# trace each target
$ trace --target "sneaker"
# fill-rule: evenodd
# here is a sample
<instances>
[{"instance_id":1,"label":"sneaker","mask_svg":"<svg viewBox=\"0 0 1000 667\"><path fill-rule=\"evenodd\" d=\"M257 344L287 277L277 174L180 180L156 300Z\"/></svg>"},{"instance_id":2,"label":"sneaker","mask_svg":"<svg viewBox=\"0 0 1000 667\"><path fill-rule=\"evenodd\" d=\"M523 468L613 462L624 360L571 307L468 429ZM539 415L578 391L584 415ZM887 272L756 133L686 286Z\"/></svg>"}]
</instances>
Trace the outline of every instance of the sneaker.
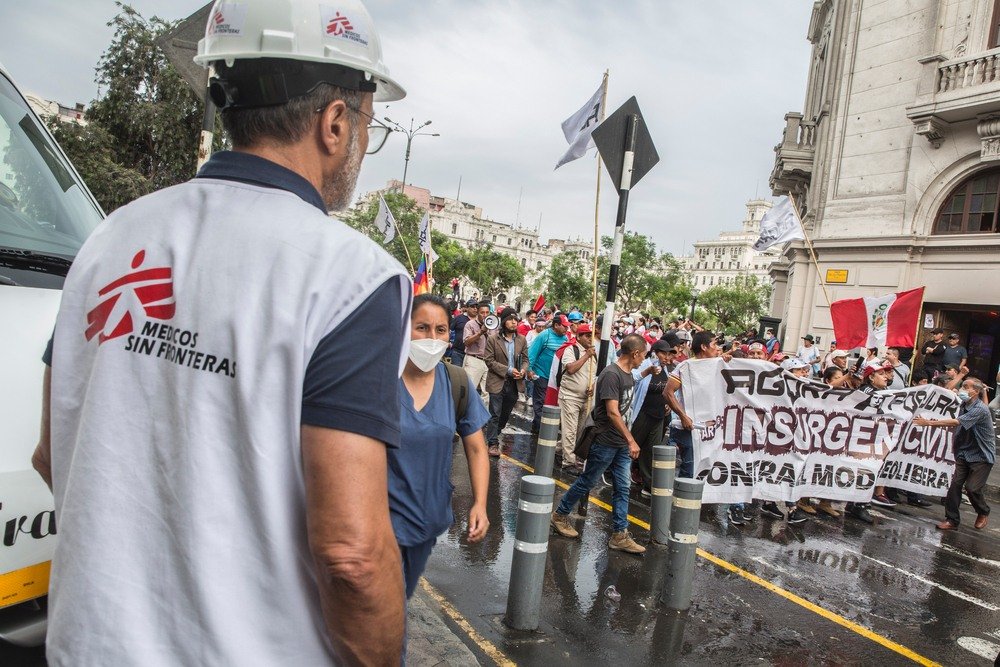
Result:
<instances>
[{"instance_id":1,"label":"sneaker","mask_svg":"<svg viewBox=\"0 0 1000 667\"><path fill-rule=\"evenodd\" d=\"M804 498L799 500L796 504L796 508L809 515L816 515L817 511L808 500Z\"/></svg>"},{"instance_id":2,"label":"sneaker","mask_svg":"<svg viewBox=\"0 0 1000 667\"><path fill-rule=\"evenodd\" d=\"M808 514L798 507L794 507L790 513L788 519L788 523L793 525L802 523L808 520Z\"/></svg>"},{"instance_id":3,"label":"sneaker","mask_svg":"<svg viewBox=\"0 0 1000 667\"><path fill-rule=\"evenodd\" d=\"M773 517L773 518L784 519L784 515L778 507L775 502L764 502L761 507L761 513Z\"/></svg>"},{"instance_id":4,"label":"sneaker","mask_svg":"<svg viewBox=\"0 0 1000 667\"><path fill-rule=\"evenodd\" d=\"M640 490L640 496L644 498L651 498L651 494L650 490L646 489L645 487L641 487Z\"/></svg>"},{"instance_id":5,"label":"sneaker","mask_svg":"<svg viewBox=\"0 0 1000 667\"><path fill-rule=\"evenodd\" d=\"M501 449L499 444L491 444L488 449L488 453L490 457L501 457Z\"/></svg>"},{"instance_id":6,"label":"sneaker","mask_svg":"<svg viewBox=\"0 0 1000 667\"><path fill-rule=\"evenodd\" d=\"M840 517L842 513L833 507L831 501L827 500L821 500L816 507L817 510L831 517L836 518Z\"/></svg>"},{"instance_id":7,"label":"sneaker","mask_svg":"<svg viewBox=\"0 0 1000 667\"><path fill-rule=\"evenodd\" d=\"M895 507L897 503L889 499L886 495L882 494L876 494L871 498L871 503L878 506L890 508Z\"/></svg>"},{"instance_id":8,"label":"sneaker","mask_svg":"<svg viewBox=\"0 0 1000 667\"><path fill-rule=\"evenodd\" d=\"M862 521L869 524L874 524L874 518L871 514L867 505L861 505L854 504L848 505L847 512L849 515Z\"/></svg>"},{"instance_id":9,"label":"sneaker","mask_svg":"<svg viewBox=\"0 0 1000 667\"><path fill-rule=\"evenodd\" d=\"M741 515L745 523L751 523L755 520L755 515L751 511L748 504L741 510Z\"/></svg>"},{"instance_id":10,"label":"sneaker","mask_svg":"<svg viewBox=\"0 0 1000 667\"><path fill-rule=\"evenodd\" d=\"M634 541L629 531L625 530L620 532L613 533L608 544L610 549L624 551L629 553L638 554L644 553L646 549Z\"/></svg>"},{"instance_id":11,"label":"sneaker","mask_svg":"<svg viewBox=\"0 0 1000 667\"><path fill-rule=\"evenodd\" d=\"M730 506L728 510L728 517L731 524L739 526L740 525L744 525L746 521L743 515L743 513L738 507Z\"/></svg>"},{"instance_id":12,"label":"sneaker","mask_svg":"<svg viewBox=\"0 0 1000 667\"><path fill-rule=\"evenodd\" d=\"M933 503L921 497L919 497L906 501L909 505L917 507L924 508L932 507Z\"/></svg>"},{"instance_id":13,"label":"sneaker","mask_svg":"<svg viewBox=\"0 0 1000 667\"><path fill-rule=\"evenodd\" d=\"M564 515L554 512L551 517L551 526L562 536L570 538L575 538L579 536L579 533L570 523L567 515Z\"/></svg>"},{"instance_id":14,"label":"sneaker","mask_svg":"<svg viewBox=\"0 0 1000 667\"><path fill-rule=\"evenodd\" d=\"M640 472L637 467L633 466L630 472L631 477L631 481L633 485L638 485L642 483L642 477Z\"/></svg>"},{"instance_id":15,"label":"sneaker","mask_svg":"<svg viewBox=\"0 0 1000 667\"><path fill-rule=\"evenodd\" d=\"M610 477L608 471L602 473L601 477L602 483L606 486L612 486L613 484L612 478Z\"/></svg>"}]
</instances>

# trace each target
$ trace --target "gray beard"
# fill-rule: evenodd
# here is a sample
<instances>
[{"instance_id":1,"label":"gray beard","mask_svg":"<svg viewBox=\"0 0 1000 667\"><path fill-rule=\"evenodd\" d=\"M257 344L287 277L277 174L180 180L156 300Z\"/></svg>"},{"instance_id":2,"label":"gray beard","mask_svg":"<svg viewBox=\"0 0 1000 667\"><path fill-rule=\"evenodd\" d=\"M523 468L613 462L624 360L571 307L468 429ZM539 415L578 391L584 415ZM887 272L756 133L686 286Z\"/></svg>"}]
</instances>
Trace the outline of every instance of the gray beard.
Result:
<instances>
[{"instance_id":1,"label":"gray beard","mask_svg":"<svg viewBox=\"0 0 1000 667\"><path fill-rule=\"evenodd\" d=\"M321 196L328 211L333 212L346 210L352 202L357 180L359 175L363 155L359 149L355 129L352 123L350 139L350 149L343 168L331 179L323 185Z\"/></svg>"}]
</instances>

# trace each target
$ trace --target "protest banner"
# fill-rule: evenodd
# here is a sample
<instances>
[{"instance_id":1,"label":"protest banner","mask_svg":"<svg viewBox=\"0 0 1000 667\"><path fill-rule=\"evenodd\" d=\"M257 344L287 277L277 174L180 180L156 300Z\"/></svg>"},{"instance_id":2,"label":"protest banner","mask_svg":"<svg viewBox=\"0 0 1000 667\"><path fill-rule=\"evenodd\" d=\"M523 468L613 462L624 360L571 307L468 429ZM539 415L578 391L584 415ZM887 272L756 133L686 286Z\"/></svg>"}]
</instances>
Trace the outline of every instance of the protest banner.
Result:
<instances>
[{"instance_id":1,"label":"protest banner","mask_svg":"<svg viewBox=\"0 0 1000 667\"><path fill-rule=\"evenodd\" d=\"M685 410L695 425L693 432L695 475L706 482L703 503L747 502L753 498L790 502L806 497L867 503L875 487L883 485L933 496L945 496L954 470L951 430L913 426L913 417L956 418L960 402L952 392L929 385L869 394L858 390L832 388L820 382L799 378L766 361L735 359L727 363L720 358L690 361L681 368L682 392Z\"/></svg>"}]
</instances>

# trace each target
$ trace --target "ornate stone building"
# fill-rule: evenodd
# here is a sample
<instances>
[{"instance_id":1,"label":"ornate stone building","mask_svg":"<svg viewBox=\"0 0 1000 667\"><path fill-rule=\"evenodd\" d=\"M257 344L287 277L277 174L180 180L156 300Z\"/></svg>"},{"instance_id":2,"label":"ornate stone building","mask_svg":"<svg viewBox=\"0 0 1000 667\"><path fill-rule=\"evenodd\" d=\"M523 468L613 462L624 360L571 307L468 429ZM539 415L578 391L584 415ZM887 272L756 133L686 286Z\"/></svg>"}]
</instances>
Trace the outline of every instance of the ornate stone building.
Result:
<instances>
[{"instance_id":1,"label":"ornate stone building","mask_svg":"<svg viewBox=\"0 0 1000 667\"><path fill-rule=\"evenodd\" d=\"M773 247L762 253L751 248L760 236L760 221L772 205L768 200L754 199L746 204L746 215L739 231L723 231L715 239L695 242L693 255L679 258L697 290L702 291L717 285L732 283L738 277L754 276L765 284L771 281L769 273L772 263L780 258L780 247Z\"/></svg>"},{"instance_id":2,"label":"ornate stone building","mask_svg":"<svg viewBox=\"0 0 1000 667\"><path fill-rule=\"evenodd\" d=\"M934 325L958 332L970 353L970 367L992 383L1000 360L1000 225L1000 11L997 0L910 0L906 1L824 0L815 3L806 36L814 47L803 111L787 113L770 183L775 195L791 193L797 200L818 258L819 270L811 262L805 245L798 241L785 250L782 262L773 268L772 315L781 318L786 346L793 346L807 332L832 337L832 326L824 286L831 300L883 294L926 285L920 341Z\"/></svg>"}]
</instances>

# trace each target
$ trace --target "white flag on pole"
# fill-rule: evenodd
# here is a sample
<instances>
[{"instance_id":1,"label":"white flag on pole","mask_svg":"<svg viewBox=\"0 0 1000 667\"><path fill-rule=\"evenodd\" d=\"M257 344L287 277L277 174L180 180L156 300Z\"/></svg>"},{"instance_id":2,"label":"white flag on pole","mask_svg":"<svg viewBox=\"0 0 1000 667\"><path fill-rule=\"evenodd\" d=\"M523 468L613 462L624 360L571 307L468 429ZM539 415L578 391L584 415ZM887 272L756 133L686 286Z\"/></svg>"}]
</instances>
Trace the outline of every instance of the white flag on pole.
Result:
<instances>
[{"instance_id":1,"label":"white flag on pole","mask_svg":"<svg viewBox=\"0 0 1000 667\"><path fill-rule=\"evenodd\" d=\"M759 239L753 244L753 249L757 251L763 251L775 245L794 240L804 240L803 231L789 197L781 197L773 207L765 214L760 223L761 233Z\"/></svg>"},{"instance_id":2,"label":"white flag on pole","mask_svg":"<svg viewBox=\"0 0 1000 667\"><path fill-rule=\"evenodd\" d=\"M598 125L603 114L604 96L604 87L603 82L589 101L580 109L561 124L566 139L570 146L555 167L557 169L564 164L584 156L589 148L594 146L591 136L594 129Z\"/></svg>"},{"instance_id":3,"label":"white flag on pole","mask_svg":"<svg viewBox=\"0 0 1000 667\"><path fill-rule=\"evenodd\" d=\"M396 224L393 216L383 197L379 194L379 208L374 222L376 226L384 235L384 244L390 243L395 237L395 233Z\"/></svg>"},{"instance_id":4,"label":"white flag on pole","mask_svg":"<svg viewBox=\"0 0 1000 667\"><path fill-rule=\"evenodd\" d=\"M431 262L437 261L438 256L434 251L431 244L431 232L429 216L429 212L426 212L421 220L419 227L419 244L423 253L429 257Z\"/></svg>"}]
</instances>

